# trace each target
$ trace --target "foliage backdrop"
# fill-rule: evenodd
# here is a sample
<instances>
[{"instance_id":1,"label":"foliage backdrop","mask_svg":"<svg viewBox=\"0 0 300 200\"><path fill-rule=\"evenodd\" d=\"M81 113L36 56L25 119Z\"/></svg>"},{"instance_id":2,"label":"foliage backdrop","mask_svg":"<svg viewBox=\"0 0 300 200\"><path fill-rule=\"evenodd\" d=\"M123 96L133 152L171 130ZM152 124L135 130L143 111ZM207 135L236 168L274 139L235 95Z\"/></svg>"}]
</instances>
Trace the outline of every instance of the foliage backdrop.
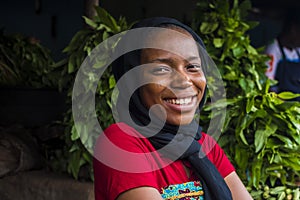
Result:
<instances>
[{"instance_id":1,"label":"foliage backdrop","mask_svg":"<svg viewBox=\"0 0 300 200\"><path fill-rule=\"evenodd\" d=\"M194 22L194 28L203 38L209 53L219 68L226 86L227 100L209 105L204 110L208 112L214 107L227 107L226 120L222 135L219 142L223 147L236 167L238 173L247 185L254 190L259 190L251 194L258 198L267 198L288 196L292 192L285 192L286 186L295 188L295 179L299 177L300 167L300 102L286 101L298 95L286 92L280 94L270 93L269 90L270 84L276 83L268 80L264 74L266 67L265 63L267 59L266 55L262 54L262 49L256 49L251 46L249 37L246 32L254 27L257 23L247 21L246 18L251 5L249 1L230 1L214 0L212 1L200 1L197 5L198 12ZM260 189L268 184L270 187L283 186L275 191L271 192L266 188L266 192ZM203 121L209 120L209 114L202 116ZM299 192L299 189L294 189L294 199Z\"/></svg>"},{"instance_id":2,"label":"foliage backdrop","mask_svg":"<svg viewBox=\"0 0 300 200\"><path fill-rule=\"evenodd\" d=\"M250 2L246 0L235 0L231 1L215 0L205 1L198 1L193 27L203 39L208 52L218 67L224 81L227 95L227 100L220 101L213 104L207 104L201 117L201 124L205 126L209 121L212 108L228 108L226 113L220 111L217 115L227 115L219 142L235 165L238 173L255 199L275 199L290 198L299 199L299 189L295 186L296 178L299 177L300 165L300 102L286 101L296 96L287 92L279 94L269 93L269 86L275 83L268 80L264 74L266 67L265 63L268 58L262 54L262 49L256 49L251 46L247 32L258 23L246 21L247 13L251 6ZM86 22L90 27L78 32L64 51L69 57L61 63L63 78L60 83L61 88L69 88L69 95L71 99L72 82L84 58L91 53L92 49L105 39L130 27L122 17L118 20L114 19L102 8L96 6L97 16L93 19L84 18ZM64 122L66 126L64 139L66 143L65 151L59 153L59 162L54 163L58 169L63 167L77 179L82 169L87 168L92 180L92 157L86 150L82 143L89 146L89 138L80 140L72 118L71 110L66 113ZM113 122L110 105L111 93L115 83L110 70L107 70L99 82L96 97L98 101L95 106L97 114L102 117L100 122L103 129ZM85 129L86 124L82 124L81 131ZM86 74L87 77L93 77L93 74ZM62 162L62 158L67 161Z\"/></svg>"}]
</instances>

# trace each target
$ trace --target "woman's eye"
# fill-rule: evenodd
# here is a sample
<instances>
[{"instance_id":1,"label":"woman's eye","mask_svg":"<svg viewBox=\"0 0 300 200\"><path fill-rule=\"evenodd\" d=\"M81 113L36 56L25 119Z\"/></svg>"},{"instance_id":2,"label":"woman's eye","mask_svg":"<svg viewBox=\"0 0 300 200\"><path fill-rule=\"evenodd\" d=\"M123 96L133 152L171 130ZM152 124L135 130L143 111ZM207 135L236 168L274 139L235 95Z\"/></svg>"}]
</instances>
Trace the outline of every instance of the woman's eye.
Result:
<instances>
[{"instance_id":1,"label":"woman's eye","mask_svg":"<svg viewBox=\"0 0 300 200\"><path fill-rule=\"evenodd\" d=\"M185 68L190 72L197 72L202 71L202 69L201 65L189 65Z\"/></svg>"},{"instance_id":2,"label":"woman's eye","mask_svg":"<svg viewBox=\"0 0 300 200\"><path fill-rule=\"evenodd\" d=\"M156 75L164 74L172 71L171 70L170 68L165 66L160 66L162 67L157 67L153 69L152 68L152 73Z\"/></svg>"}]
</instances>

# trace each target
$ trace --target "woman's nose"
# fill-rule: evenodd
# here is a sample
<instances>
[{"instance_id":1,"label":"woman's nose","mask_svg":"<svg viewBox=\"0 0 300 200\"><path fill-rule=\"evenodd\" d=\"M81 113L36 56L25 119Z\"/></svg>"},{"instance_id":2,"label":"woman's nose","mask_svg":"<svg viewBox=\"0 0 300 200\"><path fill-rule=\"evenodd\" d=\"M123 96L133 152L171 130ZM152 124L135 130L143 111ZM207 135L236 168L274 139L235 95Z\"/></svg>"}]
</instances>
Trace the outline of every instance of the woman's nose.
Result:
<instances>
[{"instance_id":1,"label":"woman's nose","mask_svg":"<svg viewBox=\"0 0 300 200\"><path fill-rule=\"evenodd\" d=\"M189 87L193 85L193 83L189 76L184 72L174 71L174 73L171 84L171 87L176 88L185 88Z\"/></svg>"}]
</instances>

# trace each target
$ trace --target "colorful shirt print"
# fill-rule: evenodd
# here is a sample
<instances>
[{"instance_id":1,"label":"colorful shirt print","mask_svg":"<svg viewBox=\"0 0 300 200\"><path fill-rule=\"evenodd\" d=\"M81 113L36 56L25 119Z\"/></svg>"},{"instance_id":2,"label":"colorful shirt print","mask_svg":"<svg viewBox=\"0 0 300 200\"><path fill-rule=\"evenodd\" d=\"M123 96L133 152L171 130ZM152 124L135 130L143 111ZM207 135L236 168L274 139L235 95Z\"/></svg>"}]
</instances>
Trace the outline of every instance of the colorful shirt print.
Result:
<instances>
[{"instance_id":1,"label":"colorful shirt print","mask_svg":"<svg viewBox=\"0 0 300 200\"><path fill-rule=\"evenodd\" d=\"M194 181L190 182L187 182L182 184L170 185L162 189L161 194L164 200L202 200L204 199L203 196L204 193L200 181Z\"/></svg>"}]
</instances>

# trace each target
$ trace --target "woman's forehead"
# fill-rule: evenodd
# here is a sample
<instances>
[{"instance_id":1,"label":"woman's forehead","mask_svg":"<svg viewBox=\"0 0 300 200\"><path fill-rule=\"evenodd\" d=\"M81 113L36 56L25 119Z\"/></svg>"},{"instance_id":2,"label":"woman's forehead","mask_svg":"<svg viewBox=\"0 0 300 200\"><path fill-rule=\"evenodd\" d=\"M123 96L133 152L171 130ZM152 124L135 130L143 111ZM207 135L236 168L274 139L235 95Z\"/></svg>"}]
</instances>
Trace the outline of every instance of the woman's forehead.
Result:
<instances>
[{"instance_id":1,"label":"woman's forehead","mask_svg":"<svg viewBox=\"0 0 300 200\"><path fill-rule=\"evenodd\" d=\"M180 32L176 30L168 29L164 29L166 30L161 30L157 31L155 34L149 34L145 42L146 46L155 46L155 49L161 49L156 53L163 52L167 52L175 54L181 56L185 58L195 57L199 57L199 50L197 42L194 39L188 32L184 31Z\"/></svg>"}]
</instances>

